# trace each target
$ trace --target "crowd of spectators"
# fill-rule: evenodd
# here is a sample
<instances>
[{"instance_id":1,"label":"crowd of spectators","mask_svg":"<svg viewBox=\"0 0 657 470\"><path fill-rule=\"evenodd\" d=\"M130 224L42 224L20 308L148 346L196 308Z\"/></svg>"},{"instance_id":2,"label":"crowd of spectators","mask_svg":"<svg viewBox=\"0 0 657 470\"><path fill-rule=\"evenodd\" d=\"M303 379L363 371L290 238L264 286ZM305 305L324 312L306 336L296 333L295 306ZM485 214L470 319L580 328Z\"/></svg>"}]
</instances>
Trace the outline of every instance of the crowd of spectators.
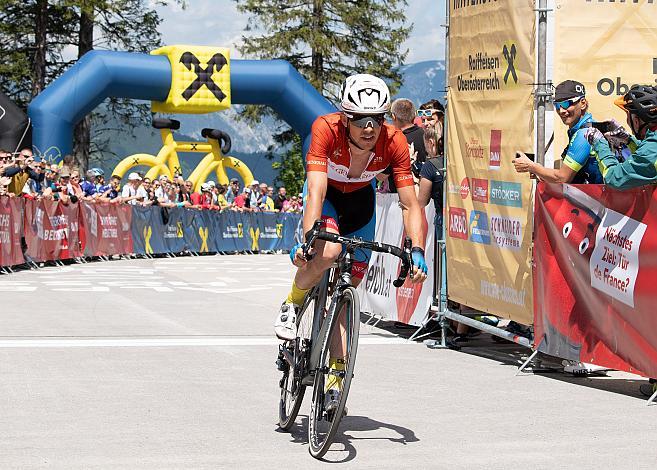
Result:
<instances>
[{"instance_id":1,"label":"crowd of spectators","mask_svg":"<svg viewBox=\"0 0 657 470\"><path fill-rule=\"evenodd\" d=\"M103 169L93 167L82 177L73 157L65 157L62 165L48 164L44 160L37 161L28 148L15 153L0 149L0 195L33 199L50 199L66 203L80 201L118 203L146 206L179 207L213 210L231 210L243 212L269 211L300 213L302 209L302 195L289 197L285 187L279 187L275 195L273 187L255 180L248 186L241 188L238 178L231 179L228 186L209 181L201 184L199 190L195 190L193 182L177 176L172 180L165 175L153 180L137 172L130 173L124 185L120 176L113 175L107 183Z\"/></svg>"}]
</instances>

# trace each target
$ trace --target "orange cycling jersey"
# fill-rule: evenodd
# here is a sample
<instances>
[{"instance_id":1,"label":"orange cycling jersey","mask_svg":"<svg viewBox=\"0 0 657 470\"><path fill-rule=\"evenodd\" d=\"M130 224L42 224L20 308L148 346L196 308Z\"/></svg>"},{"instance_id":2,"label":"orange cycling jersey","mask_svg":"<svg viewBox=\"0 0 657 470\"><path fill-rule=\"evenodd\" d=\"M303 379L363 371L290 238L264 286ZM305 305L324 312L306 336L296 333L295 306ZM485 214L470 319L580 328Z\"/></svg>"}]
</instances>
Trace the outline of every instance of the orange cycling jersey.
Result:
<instances>
[{"instance_id":1,"label":"orange cycling jersey","mask_svg":"<svg viewBox=\"0 0 657 470\"><path fill-rule=\"evenodd\" d=\"M374 149L364 170L360 176L349 177L351 158L346 130L341 121L341 113L332 113L317 118L313 124L310 148L307 154L306 172L315 171L327 172L329 185L344 193L349 193L369 185L371 180L388 167L392 165L392 176L397 187L412 186L414 183L410 168L410 158L407 140L402 132L387 124L383 124L380 134Z\"/></svg>"}]
</instances>

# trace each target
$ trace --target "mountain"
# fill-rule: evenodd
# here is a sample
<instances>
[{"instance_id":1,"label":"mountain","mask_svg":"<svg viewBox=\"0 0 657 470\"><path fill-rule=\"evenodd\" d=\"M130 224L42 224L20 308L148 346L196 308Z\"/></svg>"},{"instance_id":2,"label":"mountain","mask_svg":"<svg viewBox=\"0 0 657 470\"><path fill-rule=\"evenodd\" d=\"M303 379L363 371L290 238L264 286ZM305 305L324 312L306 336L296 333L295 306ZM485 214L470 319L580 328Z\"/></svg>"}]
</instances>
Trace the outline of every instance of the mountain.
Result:
<instances>
[{"instance_id":1,"label":"mountain","mask_svg":"<svg viewBox=\"0 0 657 470\"><path fill-rule=\"evenodd\" d=\"M244 161L258 180L273 183L276 173L271 167L272 162L263 157L269 146L273 144L272 135L278 132L280 125L270 118L264 119L260 125L252 126L236 118L241 106L235 105L230 110L202 115L177 115L173 117L181 122L181 131L176 133L176 140L206 140L201 137L201 129L205 127L222 129L230 135L232 140L231 155ZM404 65L400 69L402 76L402 84L394 98L402 97L410 99L417 105L434 98L444 101L445 87L445 61L425 61L417 63ZM110 149L117 157L105 156L103 160L93 163L107 170L113 169L121 159L134 153L144 153L157 154L162 144L159 132L151 128L148 122L143 126L134 129L135 137L111 130L106 136L110 139ZM182 157L185 174L201 160L201 154L187 154ZM119 127L110 123L109 127Z\"/></svg>"}]
</instances>

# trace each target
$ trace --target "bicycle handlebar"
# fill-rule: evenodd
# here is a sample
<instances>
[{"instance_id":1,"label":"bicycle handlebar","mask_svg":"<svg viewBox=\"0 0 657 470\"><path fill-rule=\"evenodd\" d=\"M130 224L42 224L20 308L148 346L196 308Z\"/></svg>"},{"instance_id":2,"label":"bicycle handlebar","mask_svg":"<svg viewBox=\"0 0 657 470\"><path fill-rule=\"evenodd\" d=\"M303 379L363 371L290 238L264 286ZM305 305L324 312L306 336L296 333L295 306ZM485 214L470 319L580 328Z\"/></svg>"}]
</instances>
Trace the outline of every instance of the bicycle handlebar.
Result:
<instances>
[{"instance_id":1,"label":"bicycle handlebar","mask_svg":"<svg viewBox=\"0 0 657 470\"><path fill-rule=\"evenodd\" d=\"M411 250L412 242L409 236L405 238L403 248L383 243L355 238L345 237L341 235L320 230L322 221L318 219L313 225L312 229L308 233L306 242L302 245L303 257L308 260L313 257L308 253L316 240L323 240L335 243L345 244L352 247L369 249L369 250L381 253L387 253L400 258L402 265L399 276L392 284L397 288L401 287L405 281L412 265Z\"/></svg>"},{"instance_id":2,"label":"bicycle handlebar","mask_svg":"<svg viewBox=\"0 0 657 470\"><path fill-rule=\"evenodd\" d=\"M201 132L202 137L217 140L221 146L221 151L223 155L225 155L230 152L232 144L230 136L225 132L218 129L207 128L203 128Z\"/></svg>"}]
</instances>

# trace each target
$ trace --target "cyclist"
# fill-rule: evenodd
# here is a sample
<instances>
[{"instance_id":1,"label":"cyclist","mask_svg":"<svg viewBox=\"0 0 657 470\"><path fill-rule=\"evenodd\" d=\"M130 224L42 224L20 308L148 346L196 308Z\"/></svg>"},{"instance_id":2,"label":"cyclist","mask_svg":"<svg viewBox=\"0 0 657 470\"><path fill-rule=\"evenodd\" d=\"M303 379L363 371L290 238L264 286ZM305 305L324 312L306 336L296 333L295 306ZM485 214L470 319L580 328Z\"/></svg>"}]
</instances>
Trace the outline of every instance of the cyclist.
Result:
<instances>
[{"instance_id":1,"label":"cyclist","mask_svg":"<svg viewBox=\"0 0 657 470\"><path fill-rule=\"evenodd\" d=\"M599 184L603 182L602 175L597 162L595 153L585 136L586 130L591 127L594 121L592 115L588 111L588 104L585 87L582 83L572 80L566 80L555 87L554 106L562 121L568 128L569 143L562 153L563 165L558 169L551 169L534 162L521 152L517 152L522 155L513 160L515 170L520 173L527 172L535 174L542 180L553 183L592 184Z\"/></svg>"},{"instance_id":2,"label":"cyclist","mask_svg":"<svg viewBox=\"0 0 657 470\"><path fill-rule=\"evenodd\" d=\"M651 86L634 86L622 97L616 99L614 103L626 112L628 125L636 138L632 137L620 127L610 131L612 135L611 140L620 138L632 151L631 157L622 162L618 160L609 145L605 135L597 129L593 128L587 130L587 137L597 155L604 179L604 183L614 188L625 189L653 183L657 183L657 87Z\"/></svg>"},{"instance_id":3,"label":"cyclist","mask_svg":"<svg viewBox=\"0 0 657 470\"><path fill-rule=\"evenodd\" d=\"M307 180L304 201L303 230L306 235L315 221L321 218L325 231L372 240L375 232L375 177L390 165L398 191L400 204L409 214L404 219L405 230L412 240L412 281L424 282L428 268L424 259L421 210L417 200L410 168L410 159L407 141L403 133L383 121L390 108L390 95L387 85L379 78L366 74L357 74L347 78L341 89L341 111L318 117L312 127L311 142L306 159ZM291 340L296 337L296 315L305 295L319 280L341 253L342 247L338 244L320 241L313 248L314 257L309 261L304 259L301 245L294 247L290 254L294 265L298 267L290 293L283 303L275 323L275 333L280 339ZM371 252L360 249L355 255L352 273L353 285L358 285L365 274ZM344 366L332 349L330 364L331 369L343 370ZM340 389L338 376L327 384L328 391ZM326 394L337 404L338 392Z\"/></svg>"}]
</instances>

